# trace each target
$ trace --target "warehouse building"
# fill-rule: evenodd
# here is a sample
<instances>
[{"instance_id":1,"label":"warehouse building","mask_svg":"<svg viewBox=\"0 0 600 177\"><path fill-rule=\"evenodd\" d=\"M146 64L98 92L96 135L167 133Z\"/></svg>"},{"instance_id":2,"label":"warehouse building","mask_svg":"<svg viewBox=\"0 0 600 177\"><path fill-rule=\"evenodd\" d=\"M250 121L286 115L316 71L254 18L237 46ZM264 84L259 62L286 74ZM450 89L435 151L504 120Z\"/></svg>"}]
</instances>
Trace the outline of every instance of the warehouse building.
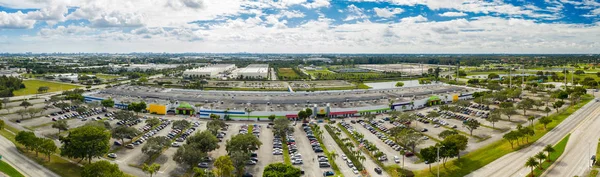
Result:
<instances>
[{"instance_id":1,"label":"warehouse building","mask_svg":"<svg viewBox=\"0 0 600 177\"><path fill-rule=\"evenodd\" d=\"M188 77L213 78L222 78L227 76L232 71L236 69L236 66L233 64L215 64L213 65L209 65L205 67L197 68L184 71L183 75L184 77Z\"/></svg>"},{"instance_id":2,"label":"warehouse building","mask_svg":"<svg viewBox=\"0 0 600 177\"><path fill-rule=\"evenodd\" d=\"M242 79L246 78L253 79L264 79L268 77L269 71L269 65L267 64L251 64L244 68L240 69L237 73L237 77Z\"/></svg>"}]
</instances>

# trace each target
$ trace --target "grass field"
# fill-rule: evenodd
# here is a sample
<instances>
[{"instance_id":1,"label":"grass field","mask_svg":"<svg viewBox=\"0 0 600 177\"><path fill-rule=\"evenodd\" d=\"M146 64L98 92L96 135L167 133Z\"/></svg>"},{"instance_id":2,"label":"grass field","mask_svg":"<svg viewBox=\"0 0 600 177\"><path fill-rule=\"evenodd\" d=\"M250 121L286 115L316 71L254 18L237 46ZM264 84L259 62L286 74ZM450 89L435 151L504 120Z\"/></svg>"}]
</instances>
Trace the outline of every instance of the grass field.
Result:
<instances>
[{"instance_id":1,"label":"grass field","mask_svg":"<svg viewBox=\"0 0 600 177\"><path fill-rule=\"evenodd\" d=\"M0 161L0 171L5 174L11 177L24 177L24 176L11 166L7 163L3 161Z\"/></svg>"},{"instance_id":2,"label":"grass field","mask_svg":"<svg viewBox=\"0 0 600 177\"><path fill-rule=\"evenodd\" d=\"M306 73L310 74L308 75L313 75L313 76L318 73L325 74L330 74L335 73L326 69L322 69L324 70L306 70Z\"/></svg>"},{"instance_id":3,"label":"grass field","mask_svg":"<svg viewBox=\"0 0 600 177\"><path fill-rule=\"evenodd\" d=\"M95 76L101 79L107 79L105 80L111 79L118 78L122 76L115 75L101 74L95 74Z\"/></svg>"},{"instance_id":4,"label":"grass field","mask_svg":"<svg viewBox=\"0 0 600 177\"><path fill-rule=\"evenodd\" d=\"M292 78L301 77L291 68L279 68L277 74L279 78L283 77Z\"/></svg>"},{"instance_id":5,"label":"grass field","mask_svg":"<svg viewBox=\"0 0 600 177\"><path fill-rule=\"evenodd\" d=\"M33 94L37 94L37 92L38 88L44 86L48 86L49 88L48 92L51 92L60 91L72 89L80 87L75 85L52 82L37 80L24 80L23 83L27 87L24 89L20 89L13 92L15 96L29 95Z\"/></svg>"},{"instance_id":6,"label":"grass field","mask_svg":"<svg viewBox=\"0 0 600 177\"><path fill-rule=\"evenodd\" d=\"M567 143L570 136L570 134L569 134L565 137L558 143L554 146L553 147L555 150L555 152L551 153L550 154L549 158L546 158L549 160L544 161L542 165L541 164L541 169L539 168L535 168L534 171L534 176L541 176L548 167L557 159L562 155L565 149Z\"/></svg>"},{"instance_id":7,"label":"grass field","mask_svg":"<svg viewBox=\"0 0 600 177\"><path fill-rule=\"evenodd\" d=\"M440 171L440 176L451 177L460 177L465 176L474 171L509 153L519 149L519 147L515 145L514 150L508 141L503 139L471 152L461 157L460 160L456 159L457 160L448 161L445 166L441 166ZM559 124L571 114L592 100L591 95L585 95L580 103L574 106L569 107L561 112L549 116L554 121L547 125L547 129L544 129L542 124L537 123L534 127L536 134L529 138L529 143L520 147L524 147L527 146L536 141ZM436 172L429 171L429 169L423 169L425 170L416 171L414 176L437 176ZM432 167L432 169L436 169L438 167Z\"/></svg>"}]
</instances>

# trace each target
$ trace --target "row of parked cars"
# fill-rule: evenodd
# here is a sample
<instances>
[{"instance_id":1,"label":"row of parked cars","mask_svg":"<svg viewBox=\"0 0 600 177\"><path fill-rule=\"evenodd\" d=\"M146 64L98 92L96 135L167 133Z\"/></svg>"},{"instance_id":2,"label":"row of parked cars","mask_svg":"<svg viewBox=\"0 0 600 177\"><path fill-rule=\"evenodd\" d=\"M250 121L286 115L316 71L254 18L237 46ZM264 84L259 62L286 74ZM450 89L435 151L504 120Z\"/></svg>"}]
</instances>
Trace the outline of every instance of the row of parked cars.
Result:
<instances>
[{"instance_id":1,"label":"row of parked cars","mask_svg":"<svg viewBox=\"0 0 600 177\"><path fill-rule=\"evenodd\" d=\"M129 127L131 127L138 124L142 122L142 120L140 119L135 119L137 120L129 121L122 120L118 122L117 121L117 125L123 125Z\"/></svg>"},{"instance_id":2,"label":"row of parked cars","mask_svg":"<svg viewBox=\"0 0 600 177\"><path fill-rule=\"evenodd\" d=\"M316 138L313 132L309 126L305 123L302 124L303 129L307 135L307 139L308 138L312 148L315 153L322 153L323 151L323 150L320 144Z\"/></svg>"},{"instance_id":3,"label":"row of parked cars","mask_svg":"<svg viewBox=\"0 0 600 177\"><path fill-rule=\"evenodd\" d=\"M404 149L404 148L397 144L392 140L385 134L377 131L373 132L371 133L373 133L381 140L386 144L396 151L400 151L400 150ZM374 120L372 120L371 123L381 130L389 134L389 130L383 126L383 124ZM387 160L387 157L379 160L383 160L381 161ZM364 124L364 123L361 119L359 123ZM379 127L383 127L386 131L385 131Z\"/></svg>"},{"instance_id":4,"label":"row of parked cars","mask_svg":"<svg viewBox=\"0 0 600 177\"><path fill-rule=\"evenodd\" d=\"M161 124L154 129L147 132L141 137L137 140L132 143L133 144L128 144L126 147L130 149L134 149L134 145L138 145L143 144L146 140L155 135L160 131L167 127L172 121L172 120L163 119Z\"/></svg>"},{"instance_id":5,"label":"row of parked cars","mask_svg":"<svg viewBox=\"0 0 600 177\"><path fill-rule=\"evenodd\" d=\"M76 112L71 109L77 109L77 106L70 106L72 107L53 113L49 114L52 116L57 116L52 118L52 121L65 120L65 119L76 118L83 120L81 121L86 121L88 116L89 117L106 112L106 108L94 108L84 112L80 113ZM102 118L99 117L95 118L91 118L94 119L100 120Z\"/></svg>"},{"instance_id":6,"label":"row of parked cars","mask_svg":"<svg viewBox=\"0 0 600 177\"><path fill-rule=\"evenodd\" d=\"M379 151L372 143L364 139L357 139L360 143L364 145L369 152L375 154ZM346 122L343 121L339 123L350 132L353 134L351 135L355 137L353 138L357 138L356 136L357 132L355 128L350 124L349 124ZM382 170L378 167L377 166L374 170L379 174L382 174ZM366 125L371 126L362 121L361 119L358 123L364 126ZM385 159L387 160L387 156ZM344 158L344 157L345 156L341 157ZM381 160L383 159L378 159Z\"/></svg>"},{"instance_id":7,"label":"row of parked cars","mask_svg":"<svg viewBox=\"0 0 600 177\"><path fill-rule=\"evenodd\" d=\"M473 103L471 103L471 105L469 107L481 110L487 111L491 110L489 106L481 104Z\"/></svg>"},{"instance_id":8,"label":"row of parked cars","mask_svg":"<svg viewBox=\"0 0 600 177\"><path fill-rule=\"evenodd\" d=\"M253 151L250 155L251 157L249 161L245 163L247 164L245 165L256 165L258 161L257 155L258 155L257 153ZM241 126L240 127L239 133L242 134L247 134L249 133L248 129L249 125L246 124ZM256 125L256 123L253 127L252 134L258 137L260 133L260 125Z\"/></svg>"},{"instance_id":9,"label":"row of parked cars","mask_svg":"<svg viewBox=\"0 0 600 177\"><path fill-rule=\"evenodd\" d=\"M180 137L175 140L178 142L183 142L197 129L194 127L190 127L192 128L188 128L185 132L182 133ZM176 136L172 135L171 139L175 137ZM179 130L180 132L182 131L180 130Z\"/></svg>"},{"instance_id":10,"label":"row of parked cars","mask_svg":"<svg viewBox=\"0 0 600 177\"><path fill-rule=\"evenodd\" d=\"M489 112L488 111L478 110L473 110L467 107L463 107L459 106L460 113L473 116L484 118L487 118L489 116Z\"/></svg>"}]
</instances>

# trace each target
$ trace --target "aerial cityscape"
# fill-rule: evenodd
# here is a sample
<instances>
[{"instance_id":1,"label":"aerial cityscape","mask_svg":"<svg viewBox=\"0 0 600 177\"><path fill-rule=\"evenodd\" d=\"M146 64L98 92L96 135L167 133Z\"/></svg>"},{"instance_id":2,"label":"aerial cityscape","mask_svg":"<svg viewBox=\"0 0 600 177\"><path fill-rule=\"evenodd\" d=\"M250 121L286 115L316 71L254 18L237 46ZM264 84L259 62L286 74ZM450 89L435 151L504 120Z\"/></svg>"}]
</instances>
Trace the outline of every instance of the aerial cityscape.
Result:
<instances>
[{"instance_id":1,"label":"aerial cityscape","mask_svg":"<svg viewBox=\"0 0 600 177\"><path fill-rule=\"evenodd\" d=\"M580 176L597 177L600 169L600 100L597 96L600 82L600 2L593 0L570 1L566 0L462 0L184 0L0 0L0 176L17 177L405 177L569 177Z\"/></svg>"}]
</instances>

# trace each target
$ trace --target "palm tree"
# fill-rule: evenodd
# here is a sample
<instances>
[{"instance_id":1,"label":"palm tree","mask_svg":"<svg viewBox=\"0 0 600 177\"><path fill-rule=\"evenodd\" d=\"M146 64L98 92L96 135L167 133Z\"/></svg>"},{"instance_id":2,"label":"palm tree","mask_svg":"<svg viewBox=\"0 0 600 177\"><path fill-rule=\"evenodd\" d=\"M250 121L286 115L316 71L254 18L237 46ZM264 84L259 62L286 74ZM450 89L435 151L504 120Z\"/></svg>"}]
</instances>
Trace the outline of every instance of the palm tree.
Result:
<instances>
[{"instance_id":1,"label":"palm tree","mask_svg":"<svg viewBox=\"0 0 600 177\"><path fill-rule=\"evenodd\" d=\"M542 165L540 165L544 163L542 162L548 157L542 152L540 152L533 157L537 158L540 162L539 161L540 167L541 169L542 167Z\"/></svg>"},{"instance_id":2,"label":"palm tree","mask_svg":"<svg viewBox=\"0 0 600 177\"><path fill-rule=\"evenodd\" d=\"M329 152L329 156L330 155L332 159L334 159L338 157L338 154L334 151L333 150Z\"/></svg>"},{"instance_id":3,"label":"palm tree","mask_svg":"<svg viewBox=\"0 0 600 177\"><path fill-rule=\"evenodd\" d=\"M550 157L550 153L555 152L555 149L550 145L546 145L543 150L543 151L547 152L547 155L545 155L549 158L547 159L551 161Z\"/></svg>"},{"instance_id":4,"label":"palm tree","mask_svg":"<svg viewBox=\"0 0 600 177\"><path fill-rule=\"evenodd\" d=\"M369 121L373 121L371 120L375 119L376 116L373 114L368 114L363 117L365 118Z\"/></svg>"},{"instance_id":5,"label":"palm tree","mask_svg":"<svg viewBox=\"0 0 600 177\"><path fill-rule=\"evenodd\" d=\"M249 117L252 111L250 108L246 108L245 110L247 114L247 118L249 122Z\"/></svg>"},{"instance_id":6,"label":"palm tree","mask_svg":"<svg viewBox=\"0 0 600 177\"><path fill-rule=\"evenodd\" d=\"M148 165L144 163L142 169L145 172L150 174L150 177L152 177L154 173L155 174L157 173L161 166L160 164L154 163L150 165Z\"/></svg>"},{"instance_id":7,"label":"palm tree","mask_svg":"<svg viewBox=\"0 0 600 177\"><path fill-rule=\"evenodd\" d=\"M367 159L364 157L365 156L360 155L356 156L357 161L358 160L362 162L361 163L365 161Z\"/></svg>"},{"instance_id":8,"label":"palm tree","mask_svg":"<svg viewBox=\"0 0 600 177\"><path fill-rule=\"evenodd\" d=\"M531 173L533 176L533 171L535 167L539 165L539 164L534 157L530 157L525 164L526 167L530 167L531 169Z\"/></svg>"}]
</instances>

